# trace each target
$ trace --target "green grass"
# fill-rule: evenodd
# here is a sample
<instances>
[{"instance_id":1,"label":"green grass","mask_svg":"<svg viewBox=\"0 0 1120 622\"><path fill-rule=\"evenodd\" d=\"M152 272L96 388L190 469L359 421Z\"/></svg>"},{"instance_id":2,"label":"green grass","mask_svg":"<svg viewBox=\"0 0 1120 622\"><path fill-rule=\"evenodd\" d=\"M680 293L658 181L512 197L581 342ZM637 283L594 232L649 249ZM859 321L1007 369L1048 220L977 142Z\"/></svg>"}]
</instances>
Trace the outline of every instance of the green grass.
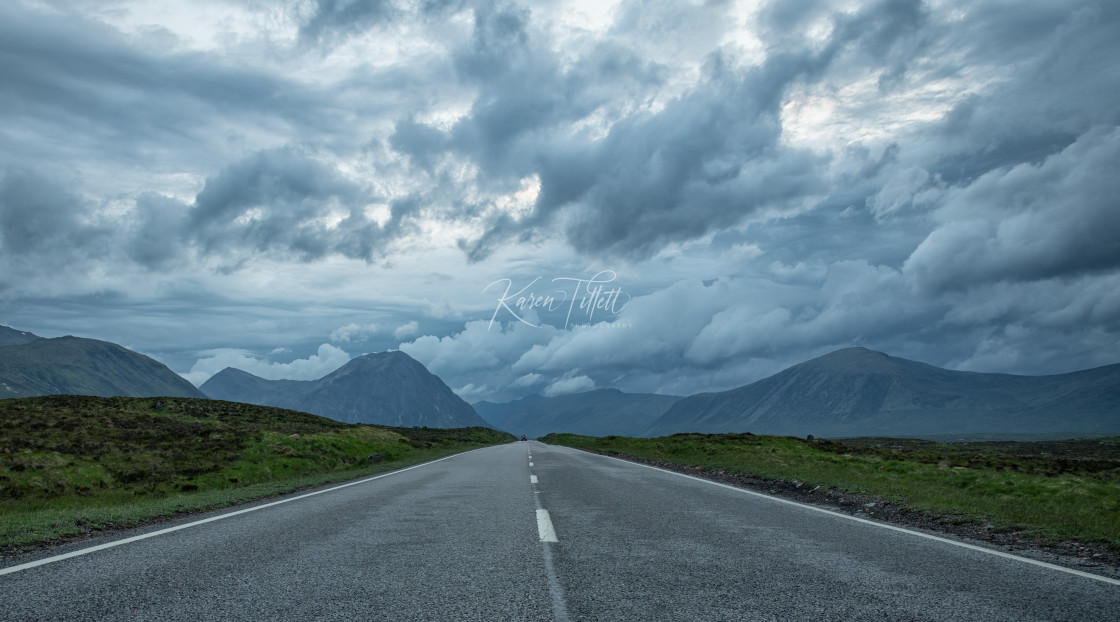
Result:
<instances>
[{"instance_id":1,"label":"green grass","mask_svg":"<svg viewBox=\"0 0 1120 622\"><path fill-rule=\"evenodd\" d=\"M0 401L0 550L19 549L99 530L139 525L189 512L207 510L318 485L374 474L483 446L512 441L511 435L483 428L443 429L353 425L294 411L229 402L183 398L102 398L79 396L50 396Z\"/></svg>"},{"instance_id":2,"label":"green grass","mask_svg":"<svg viewBox=\"0 0 1120 622\"><path fill-rule=\"evenodd\" d=\"M600 438L550 433L543 442L621 454L764 479L802 482L808 486L868 495L935 515L950 515L966 521L990 523L998 529L1030 531L1046 539L1102 543L1120 551L1120 449L1116 438L1056 443L984 443L950 444L900 439L809 440L741 434L710 435L681 434L649 440L613 436Z\"/></svg>"}]
</instances>

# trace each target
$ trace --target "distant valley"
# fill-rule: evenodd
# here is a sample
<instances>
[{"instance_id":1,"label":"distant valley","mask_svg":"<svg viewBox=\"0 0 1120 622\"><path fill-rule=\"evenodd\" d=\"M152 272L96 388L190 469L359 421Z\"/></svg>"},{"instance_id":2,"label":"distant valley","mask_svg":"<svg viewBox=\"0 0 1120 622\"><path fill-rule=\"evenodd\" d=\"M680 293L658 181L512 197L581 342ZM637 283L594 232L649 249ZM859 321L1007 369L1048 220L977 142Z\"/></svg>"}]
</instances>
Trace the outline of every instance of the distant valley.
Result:
<instances>
[{"instance_id":1,"label":"distant valley","mask_svg":"<svg viewBox=\"0 0 1120 622\"><path fill-rule=\"evenodd\" d=\"M676 396L625 393L615 389L603 389L550 397L531 396L505 403L477 402L474 408L496 428L519 436L523 434L533 438L552 432L566 432L590 436L643 436L652 423L682 397Z\"/></svg>"}]
</instances>

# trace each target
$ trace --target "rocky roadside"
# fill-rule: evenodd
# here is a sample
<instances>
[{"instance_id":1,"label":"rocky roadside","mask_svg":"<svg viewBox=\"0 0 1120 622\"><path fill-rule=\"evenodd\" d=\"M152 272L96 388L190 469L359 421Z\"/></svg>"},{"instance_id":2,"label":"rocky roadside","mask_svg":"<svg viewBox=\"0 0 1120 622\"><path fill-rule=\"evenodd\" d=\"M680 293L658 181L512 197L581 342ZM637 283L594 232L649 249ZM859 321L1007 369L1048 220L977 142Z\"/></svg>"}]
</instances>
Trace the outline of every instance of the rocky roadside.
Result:
<instances>
[{"instance_id":1,"label":"rocky roadside","mask_svg":"<svg viewBox=\"0 0 1120 622\"><path fill-rule=\"evenodd\" d=\"M978 523L960 515L935 515L928 512L888 502L876 496L853 494L833 488L811 487L795 480L791 481L763 479L658 460L648 460L621 453L577 448L587 451L718 482L866 519L890 524L936 535L947 536L975 545L1120 580L1120 552L1105 545L1070 541L1053 543L1024 531L996 529L993 525Z\"/></svg>"}]
</instances>

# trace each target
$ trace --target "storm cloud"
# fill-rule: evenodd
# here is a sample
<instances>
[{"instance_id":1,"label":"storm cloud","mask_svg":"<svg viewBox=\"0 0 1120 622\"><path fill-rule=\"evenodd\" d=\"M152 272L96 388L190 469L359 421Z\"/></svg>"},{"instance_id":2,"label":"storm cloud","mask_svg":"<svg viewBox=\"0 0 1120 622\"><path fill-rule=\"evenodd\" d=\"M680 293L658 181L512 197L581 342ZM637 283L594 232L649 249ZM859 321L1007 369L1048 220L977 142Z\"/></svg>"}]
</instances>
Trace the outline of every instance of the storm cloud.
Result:
<instances>
[{"instance_id":1,"label":"storm cloud","mask_svg":"<svg viewBox=\"0 0 1120 622\"><path fill-rule=\"evenodd\" d=\"M0 322L47 336L73 333L113 340L161 358L196 383L229 363L272 377L308 377L367 351L401 348L424 363L470 401L611 387L679 394L735 387L836 348L859 345L952 368L1012 373L1056 373L1111 363L1120 349L1120 189L1114 173L1120 163L1120 6L1096 0L1018 3L898 0L737 3L383 1L94 3L7 2L0 16ZM529 310L532 326L503 312L490 283L589 277L612 270L629 303L616 313L572 324L548 309Z\"/></svg>"}]
</instances>

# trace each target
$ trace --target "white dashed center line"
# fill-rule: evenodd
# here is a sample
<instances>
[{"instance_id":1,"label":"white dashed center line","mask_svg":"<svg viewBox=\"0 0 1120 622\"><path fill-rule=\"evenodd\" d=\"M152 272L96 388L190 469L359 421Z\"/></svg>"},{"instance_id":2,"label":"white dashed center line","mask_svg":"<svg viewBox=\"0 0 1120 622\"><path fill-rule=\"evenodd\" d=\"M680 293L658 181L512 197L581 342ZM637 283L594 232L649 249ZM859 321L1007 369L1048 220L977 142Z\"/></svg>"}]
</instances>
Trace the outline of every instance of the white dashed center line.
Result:
<instances>
[{"instance_id":1,"label":"white dashed center line","mask_svg":"<svg viewBox=\"0 0 1120 622\"><path fill-rule=\"evenodd\" d=\"M541 542L550 542L554 543L558 542L557 536L548 511L543 509L537 509L536 514L539 536Z\"/></svg>"},{"instance_id":2,"label":"white dashed center line","mask_svg":"<svg viewBox=\"0 0 1120 622\"><path fill-rule=\"evenodd\" d=\"M552 547L558 545L558 539L555 529L548 511L543 508L539 497L540 491L533 489L539 538L543 559L545 566L553 608L553 621L558 622L570 622L565 596L552 557ZM539 483L536 475L530 474L530 483L535 486ZM533 466L531 451L529 455L529 467Z\"/></svg>"}]
</instances>

